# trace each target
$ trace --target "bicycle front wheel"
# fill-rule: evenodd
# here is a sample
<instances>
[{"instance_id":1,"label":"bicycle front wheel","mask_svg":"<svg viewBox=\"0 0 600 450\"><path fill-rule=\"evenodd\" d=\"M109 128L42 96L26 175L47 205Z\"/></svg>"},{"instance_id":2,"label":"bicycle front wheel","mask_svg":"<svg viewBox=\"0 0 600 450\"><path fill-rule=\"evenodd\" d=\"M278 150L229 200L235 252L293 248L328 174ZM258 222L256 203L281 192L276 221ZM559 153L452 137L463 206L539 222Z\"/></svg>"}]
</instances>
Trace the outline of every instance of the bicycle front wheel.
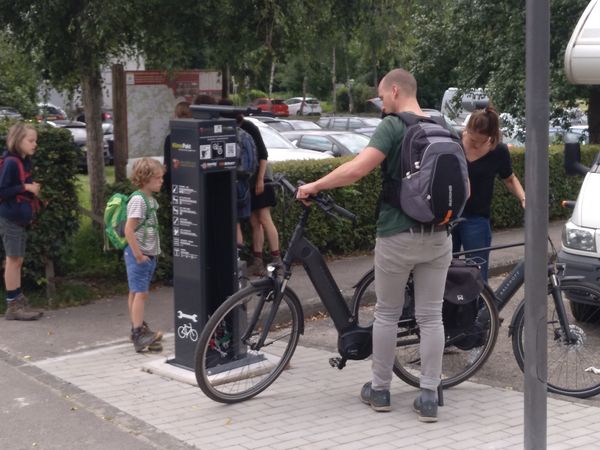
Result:
<instances>
[{"instance_id":1,"label":"bicycle front wheel","mask_svg":"<svg viewBox=\"0 0 600 450\"><path fill-rule=\"evenodd\" d=\"M561 325L559 314L552 295L548 294L547 311L547 384L549 392L580 398L586 398L600 393L600 326L596 321L580 316L576 319L568 303L569 299L585 299L587 303L595 302L600 306L600 291L592 285L576 282L565 281L560 286L562 308L565 312L565 318L573 339L569 342ZM514 326L512 333L512 340L513 352L519 367L524 371L524 350L525 342L524 335L525 313L524 302L522 302L515 313ZM596 314L591 309L589 314Z\"/></svg>"},{"instance_id":2,"label":"bicycle front wheel","mask_svg":"<svg viewBox=\"0 0 600 450\"><path fill-rule=\"evenodd\" d=\"M302 312L298 298L292 290L286 289L280 301L276 301L276 292L273 284L265 280L239 291L224 302L209 319L200 336L196 350L195 373L199 387L212 400L223 403L233 403L246 400L260 393L273 383L284 369L291 358L297 345L301 328Z\"/></svg>"},{"instance_id":3,"label":"bicycle front wheel","mask_svg":"<svg viewBox=\"0 0 600 450\"><path fill-rule=\"evenodd\" d=\"M471 377L480 369L492 352L496 341L499 329L498 313L491 290L486 286L480 295L478 316L474 325L463 330L458 333L454 330L450 331L449 327L445 326L445 342L442 363L442 387L448 388L459 384ZM420 331L414 315L414 302L412 285L409 281L405 290L405 301L403 311L398 323L396 350L395 360L393 369L395 374L405 382L415 387L419 387L421 369L420 346ZM358 318L359 325L366 326L372 324L374 317L375 290L374 283L374 270L364 276L356 286L352 308L353 316Z\"/></svg>"}]
</instances>

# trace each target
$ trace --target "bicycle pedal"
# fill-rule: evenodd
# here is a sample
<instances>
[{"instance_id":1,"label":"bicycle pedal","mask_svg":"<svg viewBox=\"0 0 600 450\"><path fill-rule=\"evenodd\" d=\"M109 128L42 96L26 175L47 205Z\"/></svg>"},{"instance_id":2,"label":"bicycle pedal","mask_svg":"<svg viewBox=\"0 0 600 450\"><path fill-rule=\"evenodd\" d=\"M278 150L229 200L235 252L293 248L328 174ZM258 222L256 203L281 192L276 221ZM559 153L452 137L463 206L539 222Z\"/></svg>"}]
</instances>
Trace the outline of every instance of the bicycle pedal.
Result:
<instances>
[{"instance_id":1,"label":"bicycle pedal","mask_svg":"<svg viewBox=\"0 0 600 450\"><path fill-rule=\"evenodd\" d=\"M346 363L346 359L338 357L333 357L335 358L330 358L329 361L330 366L338 369L341 370L345 367Z\"/></svg>"}]
</instances>

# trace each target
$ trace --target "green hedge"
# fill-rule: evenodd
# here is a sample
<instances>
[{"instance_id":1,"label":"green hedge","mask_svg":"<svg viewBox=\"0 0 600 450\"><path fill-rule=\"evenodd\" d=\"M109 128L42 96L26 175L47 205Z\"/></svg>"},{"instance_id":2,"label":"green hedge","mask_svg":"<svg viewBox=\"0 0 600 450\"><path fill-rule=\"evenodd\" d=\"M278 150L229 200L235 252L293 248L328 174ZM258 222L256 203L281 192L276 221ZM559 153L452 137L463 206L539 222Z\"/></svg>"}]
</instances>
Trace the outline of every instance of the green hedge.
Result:
<instances>
[{"instance_id":1,"label":"green hedge","mask_svg":"<svg viewBox=\"0 0 600 450\"><path fill-rule=\"evenodd\" d=\"M375 170L352 186L332 190L331 194L340 205L357 214L358 220L355 227L346 222L334 220L324 216L320 211L314 213L309 221L307 232L311 240L326 254L345 255L374 248L375 228L375 211L381 183L379 170ZM567 176L563 167L564 154L562 146L552 146L549 151L549 182L550 186L549 213L549 220L563 219L570 217L570 211L561 207L560 202L566 199L576 199L583 177L579 176ZM519 203L507 190L501 181L496 180L491 219L495 229L520 226L524 225L524 213ZM284 172L293 183L299 180L310 182L324 175L347 160L343 157L330 160L303 162L286 162L273 164L274 172ZM300 210L296 204L289 205L290 199L278 192L278 205L272 213L279 230L282 249L286 246ZM514 171L525 187L524 167L525 163L525 153L522 148L511 151ZM589 167L599 150L600 146L582 146L582 163Z\"/></svg>"},{"instance_id":2,"label":"green hedge","mask_svg":"<svg viewBox=\"0 0 600 450\"><path fill-rule=\"evenodd\" d=\"M307 234L312 242L325 254L334 255L348 255L371 250L374 246L376 214L376 208L381 184L380 171L376 170L352 185L329 192L339 204L357 215L357 222L354 226L349 222L330 218L316 208L310 218L307 228ZM551 191L550 212L550 220L569 217L570 211L560 207L560 199L576 199L583 177L567 177L563 168L563 147L556 146L550 149L550 187ZM285 173L292 183L312 181L328 173L352 157L323 160L282 162L273 164L273 171ZM518 202L505 188L501 182L497 181L492 209L492 219L495 229L523 225L524 214ZM157 271L157 279L167 279L172 277L172 260L171 211L168 193L161 192L158 196L162 254ZM281 247L285 249L301 212L300 206L281 189L277 189L278 205L271 211L280 235ZM524 151L518 149L512 152L513 170L524 184ZM600 148L596 146L587 146L582 149L582 162L589 166ZM110 186L107 190L108 196L115 192L132 193L133 187L128 182ZM251 237L249 227L245 224L245 237L249 245Z\"/></svg>"},{"instance_id":3,"label":"green hedge","mask_svg":"<svg viewBox=\"0 0 600 450\"><path fill-rule=\"evenodd\" d=\"M41 198L46 205L42 210L28 232L27 248L23 271L24 281L29 284L45 285L46 281L46 263L54 263L57 274L61 273L60 259L68 252L68 245L79 226L78 201L76 191L76 179L81 151L73 142L72 136L68 130L55 128L44 125L37 125L38 135L38 148L33 158L33 178L42 185ZM0 148L4 149L7 131L10 124L2 122L0 126Z\"/></svg>"}]
</instances>

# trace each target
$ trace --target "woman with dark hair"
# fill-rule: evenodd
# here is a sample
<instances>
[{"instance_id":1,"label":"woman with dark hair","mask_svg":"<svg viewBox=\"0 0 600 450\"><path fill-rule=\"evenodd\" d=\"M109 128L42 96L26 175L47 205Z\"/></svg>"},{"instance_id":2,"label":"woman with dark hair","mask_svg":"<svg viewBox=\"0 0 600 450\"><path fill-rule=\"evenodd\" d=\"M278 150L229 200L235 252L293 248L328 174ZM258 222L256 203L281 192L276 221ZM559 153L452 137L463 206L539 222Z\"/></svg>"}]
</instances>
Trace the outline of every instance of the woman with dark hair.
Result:
<instances>
[{"instance_id":1,"label":"woman with dark hair","mask_svg":"<svg viewBox=\"0 0 600 450\"><path fill-rule=\"evenodd\" d=\"M452 231L453 245L453 252L475 249L491 246L491 236L490 213L495 179L498 175L506 187L519 201L522 207L525 208L525 193L519 180L513 172L510 154L507 146L501 142L501 133L499 125L499 117L496 111L491 105L485 109L472 112L462 136L462 141L467 158L471 193L464 210L463 216L466 220L459 223ZM482 276L487 281L488 275L489 250L467 255L471 257L479 257L482 261Z\"/></svg>"}]
</instances>

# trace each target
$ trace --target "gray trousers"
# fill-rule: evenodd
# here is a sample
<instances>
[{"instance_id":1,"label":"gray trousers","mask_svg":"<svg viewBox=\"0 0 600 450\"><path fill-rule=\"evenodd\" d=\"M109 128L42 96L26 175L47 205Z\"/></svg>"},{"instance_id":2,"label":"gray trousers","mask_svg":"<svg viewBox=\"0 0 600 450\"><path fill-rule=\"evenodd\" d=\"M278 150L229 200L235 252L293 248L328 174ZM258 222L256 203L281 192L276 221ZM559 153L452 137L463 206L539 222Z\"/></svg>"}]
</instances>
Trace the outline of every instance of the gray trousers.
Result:
<instances>
[{"instance_id":1,"label":"gray trousers","mask_svg":"<svg viewBox=\"0 0 600 450\"><path fill-rule=\"evenodd\" d=\"M375 390L389 389L392 378L396 346L397 323L403 309L405 285L412 270L415 289L415 316L421 332L420 341L421 371L420 388L436 390L440 382L443 350L444 346L444 332L442 320L442 300L447 272L452 256L451 252L452 244L447 232L423 233L402 232L388 237L378 237L376 241L375 254L375 287L377 299L373 329L372 386Z\"/></svg>"}]
</instances>

